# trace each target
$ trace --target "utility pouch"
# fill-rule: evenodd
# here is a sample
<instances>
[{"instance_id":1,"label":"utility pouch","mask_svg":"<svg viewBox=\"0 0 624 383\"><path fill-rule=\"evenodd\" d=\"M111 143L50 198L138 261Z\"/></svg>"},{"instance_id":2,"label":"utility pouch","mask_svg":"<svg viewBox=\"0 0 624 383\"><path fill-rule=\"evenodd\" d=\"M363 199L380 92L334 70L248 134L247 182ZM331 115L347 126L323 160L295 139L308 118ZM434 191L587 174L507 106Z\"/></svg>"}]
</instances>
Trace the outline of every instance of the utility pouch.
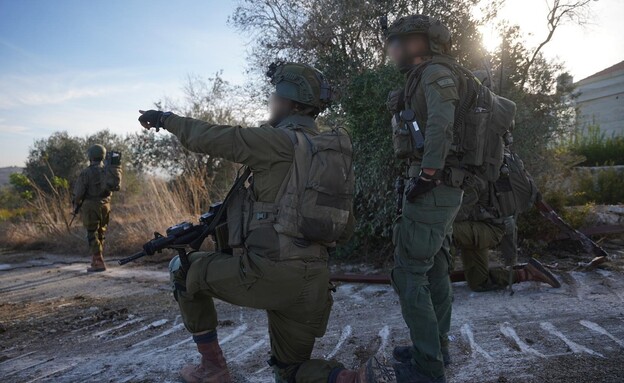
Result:
<instances>
[{"instance_id":1,"label":"utility pouch","mask_svg":"<svg viewBox=\"0 0 624 383\"><path fill-rule=\"evenodd\" d=\"M233 248L243 247L245 233L244 226L245 217L249 215L247 211L249 208L247 201L248 190L244 188L240 188L240 189L233 191L230 202L227 207L227 237L223 238L223 239L227 238L228 247Z\"/></svg>"},{"instance_id":2,"label":"utility pouch","mask_svg":"<svg viewBox=\"0 0 624 383\"><path fill-rule=\"evenodd\" d=\"M222 252L227 252L233 247L229 243L229 237L228 222L219 225L215 228L214 237L216 248L217 251Z\"/></svg>"},{"instance_id":3,"label":"utility pouch","mask_svg":"<svg viewBox=\"0 0 624 383\"><path fill-rule=\"evenodd\" d=\"M450 167L445 169L445 173L444 182L447 186L458 188L462 187L468 174L466 171L459 168Z\"/></svg>"},{"instance_id":4,"label":"utility pouch","mask_svg":"<svg viewBox=\"0 0 624 383\"><path fill-rule=\"evenodd\" d=\"M392 124L392 139L395 156L400 159L406 159L412 156L414 150L411 133L408 124L401 119L401 114L398 112L393 115L391 122Z\"/></svg>"}]
</instances>

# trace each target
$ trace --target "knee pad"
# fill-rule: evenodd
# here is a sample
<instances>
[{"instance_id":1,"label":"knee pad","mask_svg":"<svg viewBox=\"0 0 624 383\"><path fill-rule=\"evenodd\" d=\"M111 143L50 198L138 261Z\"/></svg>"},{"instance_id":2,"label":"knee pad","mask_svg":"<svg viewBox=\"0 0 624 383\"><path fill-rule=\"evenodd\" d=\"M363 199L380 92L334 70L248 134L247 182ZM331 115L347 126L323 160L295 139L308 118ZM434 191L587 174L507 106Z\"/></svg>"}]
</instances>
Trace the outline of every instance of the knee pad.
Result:
<instances>
[{"instance_id":1,"label":"knee pad","mask_svg":"<svg viewBox=\"0 0 624 383\"><path fill-rule=\"evenodd\" d=\"M186 276L183 276L184 281L180 280L182 272L184 273L182 269L182 263L179 256L175 256L170 262L168 267L169 269L171 286L174 297L177 302L177 292L179 291L186 292L185 282Z\"/></svg>"}]
</instances>

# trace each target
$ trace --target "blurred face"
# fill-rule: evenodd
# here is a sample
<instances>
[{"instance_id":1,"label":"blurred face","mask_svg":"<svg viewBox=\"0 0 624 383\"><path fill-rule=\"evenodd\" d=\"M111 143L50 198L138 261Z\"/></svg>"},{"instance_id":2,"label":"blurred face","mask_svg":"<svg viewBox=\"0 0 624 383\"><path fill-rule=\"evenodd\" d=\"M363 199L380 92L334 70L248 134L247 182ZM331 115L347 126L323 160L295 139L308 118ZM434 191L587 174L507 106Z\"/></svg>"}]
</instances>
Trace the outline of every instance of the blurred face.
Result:
<instances>
[{"instance_id":1,"label":"blurred face","mask_svg":"<svg viewBox=\"0 0 624 383\"><path fill-rule=\"evenodd\" d=\"M281 97L274 93L270 95L268 103L269 115L269 124L273 126L277 125L285 118L292 114L294 107L294 103L290 100Z\"/></svg>"},{"instance_id":2,"label":"blurred face","mask_svg":"<svg viewBox=\"0 0 624 383\"><path fill-rule=\"evenodd\" d=\"M415 35L404 36L400 38L396 37L389 40L386 46L386 52L391 61L400 68L416 64L422 60L421 56L428 54L428 43L426 37L420 34L413 34Z\"/></svg>"}]
</instances>

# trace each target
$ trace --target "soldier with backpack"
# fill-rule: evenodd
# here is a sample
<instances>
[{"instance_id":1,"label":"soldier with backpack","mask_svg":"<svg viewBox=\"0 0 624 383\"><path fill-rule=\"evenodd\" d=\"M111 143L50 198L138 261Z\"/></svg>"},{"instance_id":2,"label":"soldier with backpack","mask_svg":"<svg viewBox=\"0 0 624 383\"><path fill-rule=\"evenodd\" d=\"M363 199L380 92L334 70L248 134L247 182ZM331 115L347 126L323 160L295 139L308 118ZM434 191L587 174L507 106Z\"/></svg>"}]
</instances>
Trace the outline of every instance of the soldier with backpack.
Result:
<instances>
[{"instance_id":1,"label":"soldier with backpack","mask_svg":"<svg viewBox=\"0 0 624 383\"><path fill-rule=\"evenodd\" d=\"M394 366L398 382L445 382L445 365L448 358L448 335L451 319L451 284L449 276L451 261L450 247L453 221L460 207L463 193L461 188L468 173L460 164L460 148L456 139L461 132L456 129L458 112L465 107L459 102L464 83L456 62L450 55L451 38L449 29L438 20L424 15L414 15L396 19L389 27L383 18L381 23L385 33L388 55L406 77L405 88L390 93L387 106L392 114L392 136L395 155L406 162L405 183L402 211L395 224L393 238L395 249L395 265L392 272L392 284L398 294L404 319L409 329L412 346L395 348L394 354L399 363Z\"/></svg>"},{"instance_id":2,"label":"soldier with backpack","mask_svg":"<svg viewBox=\"0 0 624 383\"><path fill-rule=\"evenodd\" d=\"M177 257L169 265L175 288L174 295L179 305L186 328L191 333L201 356L201 364L185 366L180 373L185 382L226 383L232 379L217 338L217 313L214 306L214 298L242 306L267 310L271 350L270 365L274 368L276 382L362 383L393 380L393 373L373 358L357 371L348 370L338 362L311 358L315 339L324 335L332 306L331 286L329 281L328 250L351 236L353 228L352 202L354 189L351 142L348 136L337 130L321 132L314 120L331 102L331 88L322 73L308 65L282 62L270 66L268 75L276 89L269 99L270 123L256 128L219 125L154 110L143 112L139 119L144 128L163 128L175 135L188 150L208 154L242 164L249 170L242 173L245 178L251 173L246 187L233 191L227 207L228 244L232 251L208 252L192 252L187 256L191 266L184 266L185 261Z\"/></svg>"},{"instance_id":3,"label":"soldier with backpack","mask_svg":"<svg viewBox=\"0 0 624 383\"><path fill-rule=\"evenodd\" d=\"M478 177L473 177L465 188L464 202L453 226L453 235L454 243L461 257L465 277L468 285L473 291L480 292L504 288L514 283L533 281L545 283L556 288L561 286L554 275L535 259L531 258L526 265L517 266L517 227L516 222L519 215L529 210L535 203L539 194L535 184L518 155L506 147L504 161L499 179L495 182L488 182ZM489 266L489 249L499 246L508 269Z\"/></svg>"},{"instance_id":4,"label":"soldier with backpack","mask_svg":"<svg viewBox=\"0 0 624 383\"><path fill-rule=\"evenodd\" d=\"M80 212L84 227L87 231L87 240L92 258L91 265L87 268L87 272L101 272L107 270L103 257L103 250L106 230L109 222L110 210L110 204L112 193L120 189L122 173L120 160L121 156L119 152L109 152L109 156L103 145L95 144L86 151L91 165L81 172L75 183L73 197L74 214Z\"/></svg>"}]
</instances>

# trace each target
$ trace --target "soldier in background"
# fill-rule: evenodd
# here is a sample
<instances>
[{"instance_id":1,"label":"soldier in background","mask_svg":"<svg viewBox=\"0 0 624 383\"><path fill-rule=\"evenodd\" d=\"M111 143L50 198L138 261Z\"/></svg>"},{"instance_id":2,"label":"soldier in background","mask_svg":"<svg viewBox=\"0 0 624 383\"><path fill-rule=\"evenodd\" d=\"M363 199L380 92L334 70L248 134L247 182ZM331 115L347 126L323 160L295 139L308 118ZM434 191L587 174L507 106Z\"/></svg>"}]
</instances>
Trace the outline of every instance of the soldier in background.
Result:
<instances>
[{"instance_id":1,"label":"soldier in background","mask_svg":"<svg viewBox=\"0 0 624 383\"><path fill-rule=\"evenodd\" d=\"M106 270L106 266L103 258L103 250L106 230L109 222L110 208L110 204L112 193L106 185L106 170L104 166L103 161L106 156L106 149L101 145L96 144L90 147L87 152L90 165L81 172L75 183L73 197L74 212L80 212L84 227L87 231L87 237L89 249L92 257L91 264L87 269L87 272L101 272Z\"/></svg>"},{"instance_id":2,"label":"soldier in background","mask_svg":"<svg viewBox=\"0 0 624 383\"><path fill-rule=\"evenodd\" d=\"M475 176L470 179L470 184L464 187L465 194L460 211L453 226L453 235L454 243L461 257L466 280L471 290L481 292L505 288L511 284L529 281L535 281L548 284L553 287L558 288L560 284L554 275L535 259L531 258L527 264L522 266L515 266L517 259L517 227L516 223L517 215L521 211L515 211L516 215L506 216L503 212L512 213L512 209L502 206L508 199L496 197L502 194L511 194L516 199L525 197L526 201L523 205L531 206L533 202L531 192L524 193L516 187L515 193L510 190L506 192L496 191L496 185L504 183L510 175L503 175L498 183L492 184ZM513 267L512 271L501 267L489 267L489 250L500 245L503 258L508 267ZM507 162L511 161L512 152L508 152ZM511 174L512 177L521 176L519 171ZM516 184L508 183L512 188Z\"/></svg>"}]
</instances>

